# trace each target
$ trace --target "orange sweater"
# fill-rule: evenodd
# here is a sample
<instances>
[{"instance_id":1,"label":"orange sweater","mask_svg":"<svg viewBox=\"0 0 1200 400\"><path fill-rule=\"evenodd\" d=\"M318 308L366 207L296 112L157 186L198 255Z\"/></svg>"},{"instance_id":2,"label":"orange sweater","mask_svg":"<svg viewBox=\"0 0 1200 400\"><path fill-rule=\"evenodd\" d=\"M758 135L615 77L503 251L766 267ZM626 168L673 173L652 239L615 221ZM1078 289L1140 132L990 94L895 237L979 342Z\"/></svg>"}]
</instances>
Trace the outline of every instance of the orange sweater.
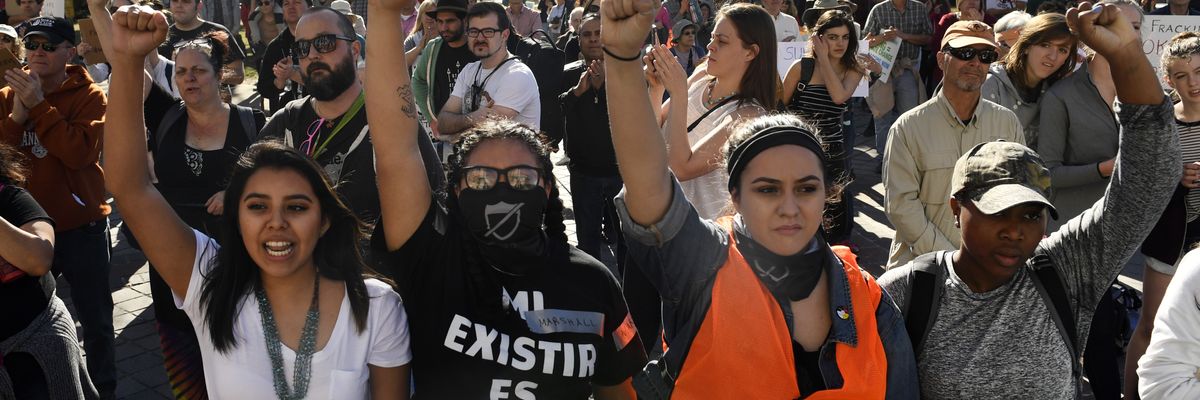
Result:
<instances>
[{"instance_id":1,"label":"orange sweater","mask_svg":"<svg viewBox=\"0 0 1200 400\"><path fill-rule=\"evenodd\" d=\"M105 193L103 173L99 164L106 104L106 96L100 87L95 84L82 66L68 65L66 72L68 77L58 89L43 88L45 101L29 109L29 117L24 126L13 121L10 115L15 94L9 86L0 90L0 141L16 147L26 156L29 173L27 188L37 201L55 221L57 231L65 231L77 228L97 220L110 213L110 208L104 203Z\"/></svg>"}]
</instances>

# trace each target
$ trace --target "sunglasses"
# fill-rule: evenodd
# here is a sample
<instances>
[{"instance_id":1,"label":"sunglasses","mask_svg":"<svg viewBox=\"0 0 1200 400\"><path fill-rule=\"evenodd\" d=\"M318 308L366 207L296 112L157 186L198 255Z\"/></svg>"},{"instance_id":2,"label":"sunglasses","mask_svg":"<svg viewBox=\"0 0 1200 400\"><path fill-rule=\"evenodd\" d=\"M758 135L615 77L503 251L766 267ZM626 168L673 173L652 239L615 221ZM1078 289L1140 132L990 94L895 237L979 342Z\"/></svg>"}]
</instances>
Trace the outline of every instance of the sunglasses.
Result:
<instances>
[{"instance_id":1,"label":"sunglasses","mask_svg":"<svg viewBox=\"0 0 1200 400\"><path fill-rule=\"evenodd\" d=\"M338 40L352 42L356 39L333 33L320 35L310 40L296 40L293 46L294 55L301 58L307 57L310 50L310 46L314 48L321 54L332 52L336 49Z\"/></svg>"},{"instance_id":2,"label":"sunglasses","mask_svg":"<svg viewBox=\"0 0 1200 400\"><path fill-rule=\"evenodd\" d=\"M978 56L980 62L986 64L990 64L996 61L1000 55L994 49L978 49L970 47L956 48L947 47L943 49L943 51L962 61L970 61Z\"/></svg>"},{"instance_id":3,"label":"sunglasses","mask_svg":"<svg viewBox=\"0 0 1200 400\"><path fill-rule=\"evenodd\" d=\"M464 169L464 179L467 187L474 190L489 190L495 187L501 175L505 176L507 185L513 189L522 191L533 190L541 187L541 181L542 169L525 165L519 165L504 169L499 169L483 166L471 166Z\"/></svg>"},{"instance_id":4,"label":"sunglasses","mask_svg":"<svg viewBox=\"0 0 1200 400\"><path fill-rule=\"evenodd\" d=\"M499 29L488 28L480 29L471 28L466 31L467 37L477 37L482 34L484 38L492 38L498 33L502 31Z\"/></svg>"},{"instance_id":5,"label":"sunglasses","mask_svg":"<svg viewBox=\"0 0 1200 400\"><path fill-rule=\"evenodd\" d=\"M38 43L32 41L28 41L24 43L24 48L29 51L36 51L39 47L46 52L54 52L60 48L58 45L47 42Z\"/></svg>"}]
</instances>

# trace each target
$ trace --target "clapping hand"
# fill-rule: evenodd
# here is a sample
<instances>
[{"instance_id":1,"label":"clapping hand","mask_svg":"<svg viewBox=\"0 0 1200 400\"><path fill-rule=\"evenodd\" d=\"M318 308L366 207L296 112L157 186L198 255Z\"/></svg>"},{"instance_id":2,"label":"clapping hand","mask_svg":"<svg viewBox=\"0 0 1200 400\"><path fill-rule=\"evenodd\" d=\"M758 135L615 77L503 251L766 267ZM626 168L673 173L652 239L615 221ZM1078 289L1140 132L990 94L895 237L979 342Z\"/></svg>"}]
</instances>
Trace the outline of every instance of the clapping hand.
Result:
<instances>
[{"instance_id":1,"label":"clapping hand","mask_svg":"<svg viewBox=\"0 0 1200 400\"><path fill-rule=\"evenodd\" d=\"M687 94L687 76L682 66L669 51L665 46L660 45L652 49L654 69L656 80L666 87L667 92L671 94L672 98L685 98Z\"/></svg>"},{"instance_id":2,"label":"clapping hand","mask_svg":"<svg viewBox=\"0 0 1200 400\"><path fill-rule=\"evenodd\" d=\"M119 58L123 58L135 60L134 62L141 63L146 55L155 50L165 39L168 31L168 27L165 15L146 6L130 6L120 7L113 16L113 54Z\"/></svg>"},{"instance_id":3,"label":"clapping hand","mask_svg":"<svg viewBox=\"0 0 1200 400\"><path fill-rule=\"evenodd\" d=\"M601 37L604 48L609 52L621 57L632 57L639 53L641 47L650 31L655 14L661 7L661 0L602 0L601 9L602 22Z\"/></svg>"},{"instance_id":4,"label":"clapping hand","mask_svg":"<svg viewBox=\"0 0 1200 400\"><path fill-rule=\"evenodd\" d=\"M5 72L5 78L13 90L17 100L22 103L26 109L31 109L40 104L44 99L44 94L40 79L35 72L31 71L26 72L20 69L13 68Z\"/></svg>"}]
</instances>

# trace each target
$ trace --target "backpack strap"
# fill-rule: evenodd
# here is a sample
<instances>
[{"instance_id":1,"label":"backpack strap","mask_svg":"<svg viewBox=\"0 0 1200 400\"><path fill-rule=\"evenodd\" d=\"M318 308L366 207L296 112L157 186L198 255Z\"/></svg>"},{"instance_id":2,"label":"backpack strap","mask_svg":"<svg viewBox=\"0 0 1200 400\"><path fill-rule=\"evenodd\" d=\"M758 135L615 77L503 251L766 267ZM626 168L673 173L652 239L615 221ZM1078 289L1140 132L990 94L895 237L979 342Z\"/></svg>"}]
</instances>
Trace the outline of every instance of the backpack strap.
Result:
<instances>
[{"instance_id":1,"label":"backpack strap","mask_svg":"<svg viewBox=\"0 0 1200 400\"><path fill-rule=\"evenodd\" d=\"M1066 289L1051 259L1046 254L1036 254L1031 260L1033 281L1039 293L1051 311L1051 317L1068 347L1071 356L1072 366L1072 374L1076 383L1076 393L1080 392L1079 384L1082 371L1079 360L1081 355L1076 324L1075 314L1070 304Z\"/></svg>"},{"instance_id":2,"label":"backpack strap","mask_svg":"<svg viewBox=\"0 0 1200 400\"><path fill-rule=\"evenodd\" d=\"M815 58L809 57L804 57L800 59L801 67L801 77L798 86L798 90L803 90L811 80L815 70Z\"/></svg>"},{"instance_id":3,"label":"backpack strap","mask_svg":"<svg viewBox=\"0 0 1200 400\"><path fill-rule=\"evenodd\" d=\"M156 152L160 148L166 137L171 127L185 114L186 110L185 106L181 102L175 106L169 107L163 117L155 132L155 145L152 151Z\"/></svg>"},{"instance_id":4,"label":"backpack strap","mask_svg":"<svg viewBox=\"0 0 1200 400\"><path fill-rule=\"evenodd\" d=\"M904 312L905 322L915 355L920 356L924 340L935 322L940 308L940 301L943 293L948 263L944 261L950 256L950 251L938 251L920 256L912 261L912 268L909 273L910 287Z\"/></svg>"}]
</instances>

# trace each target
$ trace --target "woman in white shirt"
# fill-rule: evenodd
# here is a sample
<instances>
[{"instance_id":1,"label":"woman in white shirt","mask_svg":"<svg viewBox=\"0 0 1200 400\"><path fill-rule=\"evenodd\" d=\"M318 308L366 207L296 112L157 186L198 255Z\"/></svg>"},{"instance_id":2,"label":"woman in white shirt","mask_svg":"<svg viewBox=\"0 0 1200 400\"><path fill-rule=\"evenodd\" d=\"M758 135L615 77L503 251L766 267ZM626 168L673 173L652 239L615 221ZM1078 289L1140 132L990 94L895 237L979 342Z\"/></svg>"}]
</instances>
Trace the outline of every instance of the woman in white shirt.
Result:
<instances>
[{"instance_id":1,"label":"woman in white shirt","mask_svg":"<svg viewBox=\"0 0 1200 400\"><path fill-rule=\"evenodd\" d=\"M1200 399L1200 250L1192 250L1181 260L1180 266L1170 283L1154 318L1154 327L1150 343L1145 354L1138 363L1138 391L1141 397L1147 399Z\"/></svg>"},{"instance_id":2,"label":"woman in white shirt","mask_svg":"<svg viewBox=\"0 0 1200 400\"><path fill-rule=\"evenodd\" d=\"M217 398L369 398L407 399L410 354L406 315L396 294L384 282L363 278L365 268L357 245L362 236L361 225L339 199L319 167L301 153L277 143L259 143L242 155L235 167L225 194L225 223L238 229L226 229L221 240L225 247L184 225L148 179L142 98L142 61L168 34L165 16L146 7L124 6L113 17L113 45L107 55L113 66L105 146L108 186L145 253L171 289L180 308L187 312L199 337L210 397Z\"/></svg>"}]
</instances>

